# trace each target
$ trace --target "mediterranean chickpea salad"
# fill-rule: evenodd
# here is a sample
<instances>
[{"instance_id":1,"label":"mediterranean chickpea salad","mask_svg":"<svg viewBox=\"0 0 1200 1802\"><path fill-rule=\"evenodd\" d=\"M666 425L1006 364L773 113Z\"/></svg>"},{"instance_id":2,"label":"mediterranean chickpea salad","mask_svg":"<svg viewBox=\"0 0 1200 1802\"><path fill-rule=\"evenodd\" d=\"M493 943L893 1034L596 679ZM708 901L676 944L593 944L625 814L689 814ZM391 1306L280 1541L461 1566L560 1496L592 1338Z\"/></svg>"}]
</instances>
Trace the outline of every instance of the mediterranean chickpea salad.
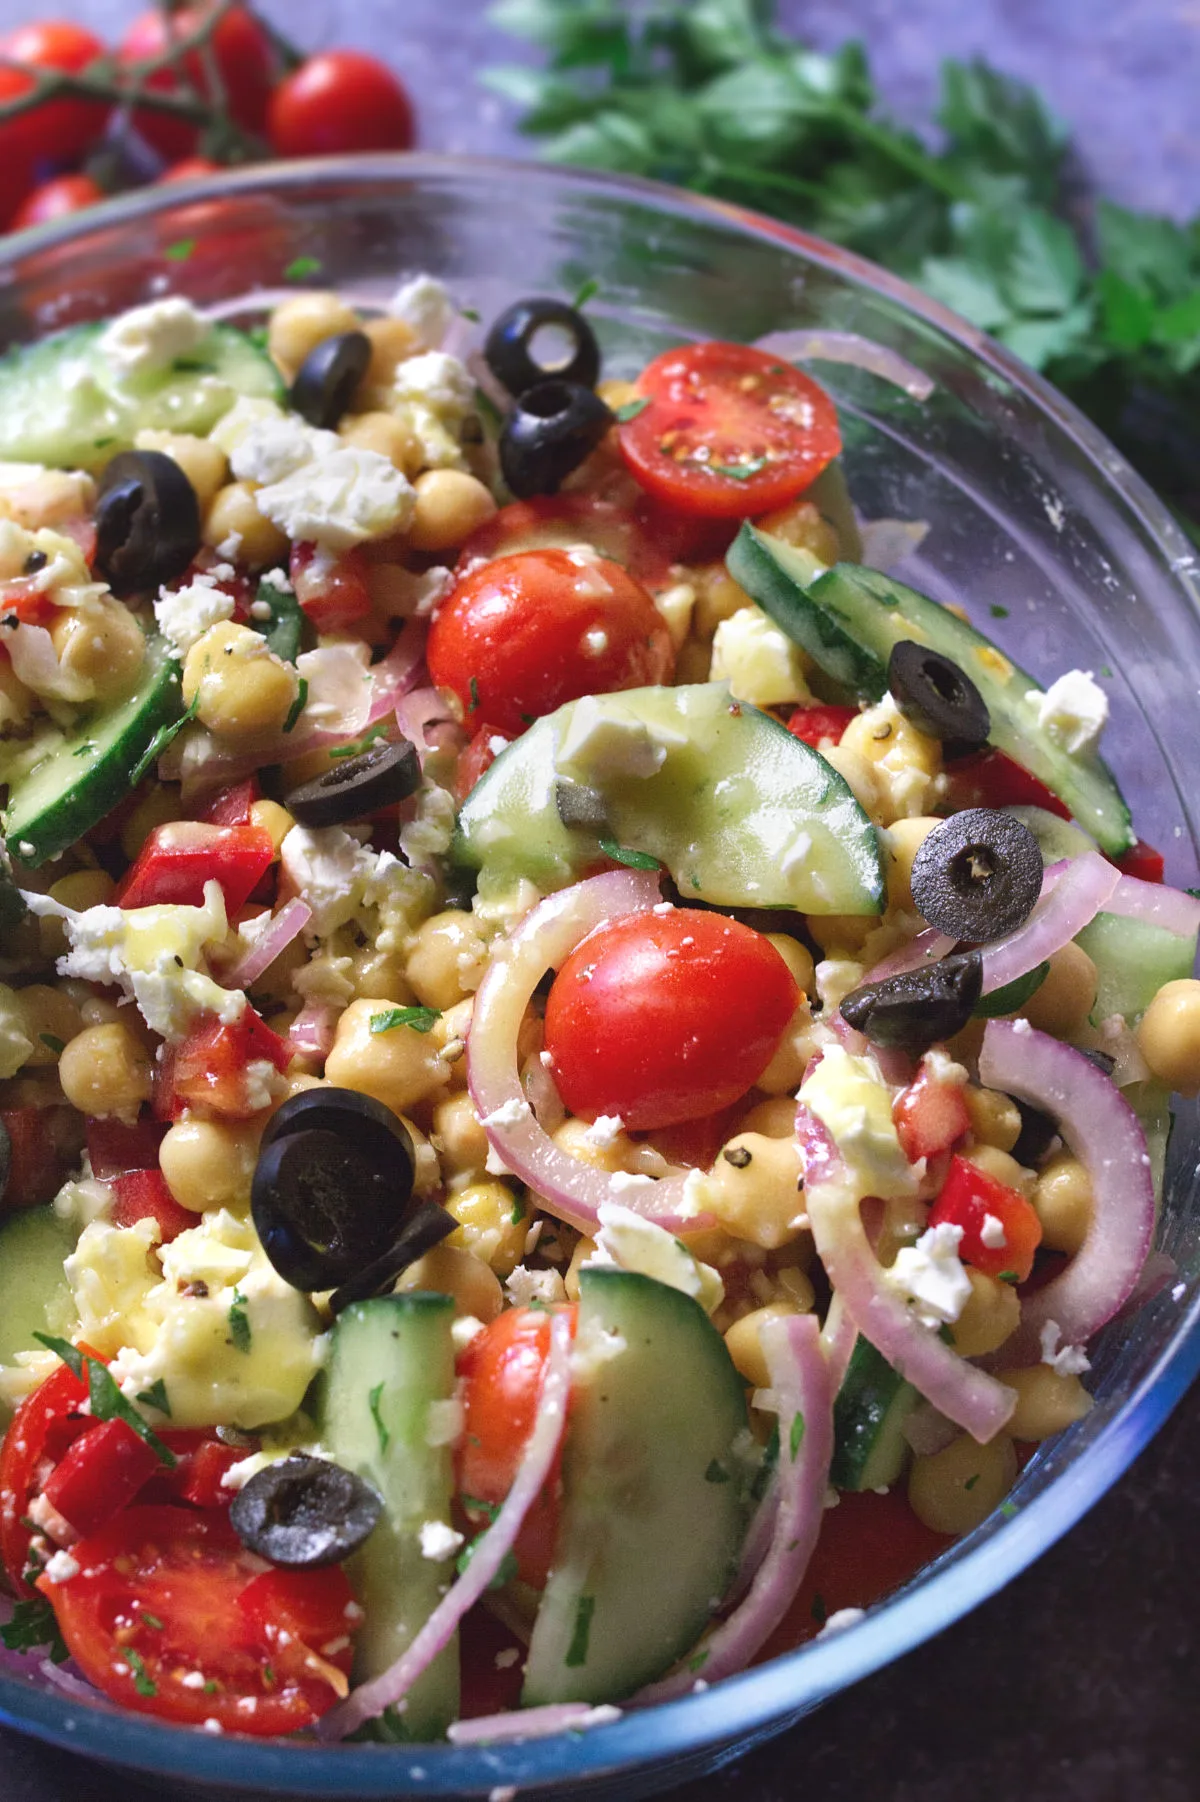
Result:
<instances>
[{"instance_id":1,"label":"mediterranean chickpea salad","mask_svg":"<svg viewBox=\"0 0 1200 1802\"><path fill-rule=\"evenodd\" d=\"M1199 902L1168 886L1098 751L1108 703L1091 672L1024 672L970 623L971 594L942 605L874 566L920 529L863 525L846 487L836 406L782 344L689 343L656 356L634 380L603 379L597 338L580 307L534 296L478 331L438 280L416 275L371 313L330 292L293 293L246 331L170 296L10 351L0 362L0 959L0 1668L208 1733L477 1742L578 1728L696 1689L857 1617L1005 1501L1031 1448L1086 1414L1091 1339L1173 1275L1153 1246L1171 1092L1200 1088ZM879 374L888 353L842 342Z\"/></svg>"}]
</instances>

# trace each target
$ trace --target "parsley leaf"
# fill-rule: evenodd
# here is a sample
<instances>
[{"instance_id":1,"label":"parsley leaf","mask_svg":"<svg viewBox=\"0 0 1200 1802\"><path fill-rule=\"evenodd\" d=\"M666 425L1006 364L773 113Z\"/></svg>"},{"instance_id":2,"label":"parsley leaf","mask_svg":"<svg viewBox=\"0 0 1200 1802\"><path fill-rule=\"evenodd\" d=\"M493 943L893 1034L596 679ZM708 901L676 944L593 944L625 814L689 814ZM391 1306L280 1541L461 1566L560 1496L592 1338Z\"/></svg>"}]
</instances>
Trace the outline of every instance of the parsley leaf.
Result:
<instances>
[{"instance_id":1,"label":"parsley leaf","mask_svg":"<svg viewBox=\"0 0 1200 1802\"><path fill-rule=\"evenodd\" d=\"M594 277L588 277L579 286L570 304L575 311L581 311L587 304L600 291L600 281Z\"/></svg>"},{"instance_id":2,"label":"parsley leaf","mask_svg":"<svg viewBox=\"0 0 1200 1802\"><path fill-rule=\"evenodd\" d=\"M393 1007L370 1016L369 1029L372 1035L382 1034L406 1025L421 1034L428 1034L441 1016L440 1010L422 1006Z\"/></svg>"},{"instance_id":3,"label":"parsley leaf","mask_svg":"<svg viewBox=\"0 0 1200 1802\"><path fill-rule=\"evenodd\" d=\"M33 1336L63 1361L78 1379L88 1383L90 1410L93 1418L101 1422L117 1418L122 1419L155 1453L161 1463L168 1468L174 1468L177 1463L176 1457L124 1396L106 1366L78 1349L67 1340L38 1332Z\"/></svg>"},{"instance_id":4,"label":"parsley leaf","mask_svg":"<svg viewBox=\"0 0 1200 1802\"><path fill-rule=\"evenodd\" d=\"M45 1646L53 1663L62 1664L70 1654L60 1632L53 1607L47 1599L39 1595L29 1599L15 1602L10 1620L0 1627L0 1644L10 1651L27 1652Z\"/></svg>"},{"instance_id":5,"label":"parsley leaf","mask_svg":"<svg viewBox=\"0 0 1200 1802\"><path fill-rule=\"evenodd\" d=\"M283 271L283 278L288 281L301 281L312 275L319 273L322 266L319 258L311 255L303 255L294 259Z\"/></svg>"},{"instance_id":6,"label":"parsley leaf","mask_svg":"<svg viewBox=\"0 0 1200 1802\"><path fill-rule=\"evenodd\" d=\"M746 481L762 471L767 466L769 459L764 456L736 464L727 464L709 463L704 466L715 473L737 481Z\"/></svg>"},{"instance_id":7,"label":"parsley leaf","mask_svg":"<svg viewBox=\"0 0 1200 1802\"><path fill-rule=\"evenodd\" d=\"M651 403L649 397L638 397L624 404L616 409L616 418L619 423L627 423L637 418Z\"/></svg>"},{"instance_id":8,"label":"parsley leaf","mask_svg":"<svg viewBox=\"0 0 1200 1802\"><path fill-rule=\"evenodd\" d=\"M176 241L164 248L163 255L166 259L176 262L182 262L188 260L195 250L197 241L193 238Z\"/></svg>"},{"instance_id":9,"label":"parsley leaf","mask_svg":"<svg viewBox=\"0 0 1200 1802\"><path fill-rule=\"evenodd\" d=\"M798 1412L792 1418L789 1436L789 1444L790 1458L794 1462L798 1454L805 1432L805 1420L802 1413Z\"/></svg>"},{"instance_id":10,"label":"parsley leaf","mask_svg":"<svg viewBox=\"0 0 1200 1802\"><path fill-rule=\"evenodd\" d=\"M651 871L657 871L662 867L657 859L648 854L621 846L612 838L600 838L598 847L609 859L630 868Z\"/></svg>"},{"instance_id":11,"label":"parsley leaf","mask_svg":"<svg viewBox=\"0 0 1200 1802\"><path fill-rule=\"evenodd\" d=\"M290 733L294 728L306 704L309 690L309 684L307 678L301 677L298 684L297 695L284 722L282 730L284 734Z\"/></svg>"},{"instance_id":12,"label":"parsley leaf","mask_svg":"<svg viewBox=\"0 0 1200 1802\"><path fill-rule=\"evenodd\" d=\"M196 715L200 698L198 690L191 703L179 719L159 728L129 774L129 785L132 789L138 784L174 739Z\"/></svg>"},{"instance_id":13,"label":"parsley leaf","mask_svg":"<svg viewBox=\"0 0 1200 1802\"><path fill-rule=\"evenodd\" d=\"M164 1379L160 1377L146 1390L138 1393L136 1399L147 1406L151 1407L170 1418L171 1408Z\"/></svg>"},{"instance_id":14,"label":"parsley leaf","mask_svg":"<svg viewBox=\"0 0 1200 1802\"><path fill-rule=\"evenodd\" d=\"M134 1676L134 1685L138 1694L144 1697L152 1697L157 1695L157 1687L148 1674L141 1654L131 1646L124 1646L121 1651Z\"/></svg>"},{"instance_id":15,"label":"parsley leaf","mask_svg":"<svg viewBox=\"0 0 1200 1802\"><path fill-rule=\"evenodd\" d=\"M595 1596L581 1595L578 1602L571 1640L565 1656L564 1662L567 1668L577 1668L584 1665L587 1660L591 1626L595 1608Z\"/></svg>"},{"instance_id":16,"label":"parsley leaf","mask_svg":"<svg viewBox=\"0 0 1200 1802\"><path fill-rule=\"evenodd\" d=\"M239 1288L235 1288L228 1314L228 1322L231 1341L235 1348L244 1353L249 1353L252 1341L252 1330L248 1316L246 1299Z\"/></svg>"}]
</instances>

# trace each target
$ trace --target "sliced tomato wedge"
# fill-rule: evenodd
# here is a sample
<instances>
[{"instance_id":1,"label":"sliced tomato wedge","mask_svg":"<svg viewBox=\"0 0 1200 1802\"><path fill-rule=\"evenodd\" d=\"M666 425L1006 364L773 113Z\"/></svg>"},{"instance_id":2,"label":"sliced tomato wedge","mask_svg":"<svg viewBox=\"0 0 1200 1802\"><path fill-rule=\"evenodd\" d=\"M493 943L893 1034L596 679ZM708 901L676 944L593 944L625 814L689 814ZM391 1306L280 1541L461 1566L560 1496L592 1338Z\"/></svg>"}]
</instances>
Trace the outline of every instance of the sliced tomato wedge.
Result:
<instances>
[{"instance_id":1,"label":"sliced tomato wedge","mask_svg":"<svg viewBox=\"0 0 1200 1802\"><path fill-rule=\"evenodd\" d=\"M632 475L650 495L686 513L725 518L750 518L783 505L805 490L842 449L835 403L813 380L788 363L750 347L715 340L667 351L648 364L635 385L644 406L618 428L621 453Z\"/></svg>"},{"instance_id":2,"label":"sliced tomato wedge","mask_svg":"<svg viewBox=\"0 0 1200 1802\"><path fill-rule=\"evenodd\" d=\"M19 1406L0 1446L0 1552L8 1578L19 1597L30 1597L33 1592L26 1580L32 1531L27 1524L29 1504L40 1491L47 1466L58 1463L74 1441L93 1425L89 1416L80 1411L87 1397L87 1386L64 1364L55 1369Z\"/></svg>"},{"instance_id":3,"label":"sliced tomato wedge","mask_svg":"<svg viewBox=\"0 0 1200 1802\"><path fill-rule=\"evenodd\" d=\"M146 1114L130 1125L112 1118L88 1117L85 1124L86 1145L93 1176L100 1180L109 1180L130 1171L149 1171L157 1168L160 1146L166 1127Z\"/></svg>"},{"instance_id":4,"label":"sliced tomato wedge","mask_svg":"<svg viewBox=\"0 0 1200 1802\"><path fill-rule=\"evenodd\" d=\"M116 1703L135 1711L194 1726L213 1719L224 1729L256 1736L281 1736L312 1724L345 1692L356 1616L351 1588L341 1570L270 1572L273 1627L253 1600L255 1585L265 1582L263 1562L241 1544L224 1514L167 1505L131 1507L73 1548L79 1573L56 1585L42 1577L38 1586L54 1607L64 1639L86 1678ZM301 1623L310 1638L281 1642L290 1622Z\"/></svg>"},{"instance_id":5,"label":"sliced tomato wedge","mask_svg":"<svg viewBox=\"0 0 1200 1802\"><path fill-rule=\"evenodd\" d=\"M1030 1201L958 1154L951 1159L947 1178L927 1217L930 1228L946 1222L962 1228L959 1257L983 1273L1019 1283L1029 1278L1042 1234L1041 1223Z\"/></svg>"},{"instance_id":6,"label":"sliced tomato wedge","mask_svg":"<svg viewBox=\"0 0 1200 1802\"><path fill-rule=\"evenodd\" d=\"M898 1096L893 1106L893 1118L904 1154L913 1164L920 1158L931 1159L950 1149L969 1129L970 1121L961 1084L939 1081L931 1072L928 1065L923 1064L916 1077Z\"/></svg>"}]
</instances>

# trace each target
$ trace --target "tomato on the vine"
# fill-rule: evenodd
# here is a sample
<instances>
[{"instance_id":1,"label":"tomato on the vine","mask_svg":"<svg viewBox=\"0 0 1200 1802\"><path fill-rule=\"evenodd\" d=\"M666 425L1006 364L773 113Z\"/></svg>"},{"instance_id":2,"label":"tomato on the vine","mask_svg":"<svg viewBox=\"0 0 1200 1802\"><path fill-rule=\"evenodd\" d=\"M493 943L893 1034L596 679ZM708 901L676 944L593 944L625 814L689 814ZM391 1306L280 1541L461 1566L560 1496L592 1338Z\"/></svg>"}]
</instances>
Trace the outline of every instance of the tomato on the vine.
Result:
<instances>
[{"instance_id":1,"label":"tomato on the vine","mask_svg":"<svg viewBox=\"0 0 1200 1802\"><path fill-rule=\"evenodd\" d=\"M74 96L45 101L0 126L0 160L4 169L3 196L0 200L0 225L4 224L41 175L77 159L102 132L109 109L108 103ZM0 63L18 63L35 72L41 70L78 74L105 52L101 39L68 19L28 22L0 36ZM0 66L0 105L16 99L31 88L34 76L20 68Z\"/></svg>"},{"instance_id":2,"label":"tomato on the vine","mask_svg":"<svg viewBox=\"0 0 1200 1802\"><path fill-rule=\"evenodd\" d=\"M393 72L376 58L351 50L334 50L311 57L279 84L271 99L267 124L269 138L277 154L286 157L372 150L402 150L410 148L414 139L413 111L408 94Z\"/></svg>"},{"instance_id":3,"label":"tomato on the vine","mask_svg":"<svg viewBox=\"0 0 1200 1802\"><path fill-rule=\"evenodd\" d=\"M264 127L276 62L268 35L249 9L235 5L218 20L209 40L210 51L224 88L228 110L237 124L256 133ZM200 4L172 14L166 9L153 8L138 16L130 25L117 49L120 63L130 65L161 57L173 42L179 42L195 32L213 6ZM177 115L144 107L134 110L133 121L143 137L166 158L173 160L188 156L197 141L197 125ZM211 104L215 99L203 56L194 49L182 59L184 73L192 87ZM179 88L179 75L167 66L152 76L146 86L166 94Z\"/></svg>"},{"instance_id":4,"label":"tomato on the vine","mask_svg":"<svg viewBox=\"0 0 1200 1802\"><path fill-rule=\"evenodd\" d=\"M344 1693L351 1660L352 1592L341 1568L263 1572L262 1561L244 1548L224 1514L170 1505L126 1508L104 1528L76 1544L77 1574L57 1584L39 1584L53 1605L65 1643L86 1677L110 1699L138 1712L195 1726L212 1719L228 1730L258 1736L283 1735L312 1724Z\"/></svg>"},{"instance_id":5,"label":"tomato on the vine","mask_svg":"<svg viewBox=\"0 0 1200 1802\"><path fill-rule=\"evenodd\" d=\"M172 164L157 178L159 184L198 179L219 172L223 166L208 158L197 155L185 158Z\"/></svg>"},{"instance_id":6,"label":"tomato on the vine","mask_svg":"<svg viewBox=\"0 0 1200 1802\"><path fill-rule=\"evenodd\" d=\"M105 198L105 193L94 180L83 174L72 174L55 178L35 188L25 199L12 218L11 229L17 230L45 223L91 206Z\"/></svg>"},{"instance_id":7,"label":"tomato on the vine","mask_svg":"<svg viewBox=\"0 0 1200 1802\"><path fill-rule=\"evenodd\" d=\"M570 1112L591 1120L602 1114L619 1116L628 1128L652 1130L714 1113L745 1094L768 1067L801 995L784 959L763 935L720 913L674 908L623 916L605 923L584 939L560 967L546 1004L545 1041L555 1082Z\"/></svg>"},{"instance_id":8,"label":"tomato on the vine","mask_svg":"<svg viewBox=\"0 0 1200 1802\"><path fill-rule=\"evenodd\" d=\"M427 647L428 665L434 684L455 694L472 729L485 720L507 733L519 734L530 721L583 694L607 693L669 680L675 659L669 634L647 591L615 562L547 548L498 558L462 577L434 621Z\"/></svg>"},{"instance_id":9,"label":"tomato on the vine","mask_svg":"<svg viewBox=\"0 0 1200 1802\"><path fill-rule=\"evenodd\" d=\"M662 353L643 370L635 385L643 405L618 428L621 453L630 472L649 494L687 513L730 518L754 516L784 505L806 489L842 449L835 403L816 383L792 365L753 347L711 340Z\"/></svg>"}]
</instances>

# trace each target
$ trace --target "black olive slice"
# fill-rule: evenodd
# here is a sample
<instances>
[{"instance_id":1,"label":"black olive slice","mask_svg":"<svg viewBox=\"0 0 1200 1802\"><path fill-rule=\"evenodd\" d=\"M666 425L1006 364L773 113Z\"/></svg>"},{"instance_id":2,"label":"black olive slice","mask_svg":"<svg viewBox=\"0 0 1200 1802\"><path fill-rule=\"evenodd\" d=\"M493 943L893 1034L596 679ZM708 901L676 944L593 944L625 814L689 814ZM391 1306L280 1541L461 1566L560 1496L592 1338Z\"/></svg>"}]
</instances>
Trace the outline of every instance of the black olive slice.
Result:
<instances>
[{"instance_id":1,"label":"black olive slice","mask_svg":"<svg viewBox=\"0 0 1200 1802\"><path fill-rule=\"evenodd\" d=\"M306 356L293 381L288 396L288 405L314 427L334 429L349 406L370 362L372 351L371 342L363 331L352 330L323 339Z\"/></svg>"},{"instance_id":2,"label":"black olive slice","mask_svg":"<svg viewBox=\"0 0 1200 1802\"><path fill-rule=\"evenodd\" d=\"M374 1262L396 1241L411 1204L414 1168L411 1140L405 1145L396 1134L359 1120L352 1131L306 1126L282 1132L261 1149L251 1185L252 1216L266 1255L280 1276L294 1287L309 1292L333 1288Z\"/></svg>"},{"instance_id":3,"label":"black olive slice","mask_svg":"<svg viewBox=\"0 0 1200 1802\"><path fill-rule=\"evenodd\" d=\"M607 833L609 826L607 803L601 792L595 788L564 778L559 778L554 785L555 806L560 820L565 827L589 830L598 834Z\"/></svg>"},{"instance_id":4,"label":"black olive slice","mask_svg":"<svg viewBox=\"0 0 1200 1802\"><path fill-rule=\"evenodd\" d=\"M979 690L958 664L927 646L905 639L894 644L888 662L888 687L899 710L918 730L942 742L947 756L963 756L986 744L990 731L990 714Z\"/></svg>"},{"instance_id":5,"label":"black olive slice","mask_svg":"<svg viewBox=\"0 0 1200 1802\"><path fill-rule=\"evenodd\" d=\"M530 389L552 377L593 388L600 370L600 352L593 330L581 313L558 299L536 297L517 301L498 317L488 332L484 348L484 357L495 378L518 400ZM540 333L569 338L571 346L568 356L542 360L537 353L537 338Z\"/></svg>"},{"instance_id":6,"label":"black olive slice","mask_svg":"<svg viewBox=\"0 0 1200 1802\"><path fill-rule=\"evenodd\" d=\"M1021 1129L1011 1154L1019 1164L1026 1168L1037 1168L1058 1135L1058 1125L1055 1119L1017 1097L1010 1097L1015 1103L1021 1118Z\"/></svg>"},{"instance_id":7,"label":"black olive slice","mask_svg":"<svg viewBox=\"0 0 1200 1802\"><path fill-rule=\"evenodd\" d=\"M269 1119L260 1139L260 1151L282 1136L300 1130L344 1132L347 1137L372 1144L378 1157L385 1159L393 1154L387 1139L394 1139L401 1154L411 1160L413 1155L411 1138L402 1120L395 1112L373 1097L355 1090L332 1086L321 1086L301 1091L287 1099Z\"/></svg>"},{"instance_id":8,"label":"black olive slice","mask_svg":"<svg viewBox=\"0 0 1200 1802\"><path fill-rule=\"evenodd\" d=\"M318 777L288 792L283 803L298 823L309 828L320 828L360 819L415 793L421 784L421 768L417 750L406 740L380 745L338 763Z\"/></svg>"},{"instance_id":9,"label":"black olive slice","mask_svg":"<svg viewBox=\"0 0 1200 1802\"><path fill-rule=\"evenodd\" d=\"M986 944L1014 931L1029 917L1041 894L1044 865L1036 839L1026 826L1013 815L994 809L974 808L958 812L928 834L913 859L911 890L915 906L931 926L960 940Z\"/></svg>"},{"instance_id":10,"label":"black olive slice","mask_svg":"<svg viewBox=\"0 0 1200 1802\"><path fill-rule=\"evenodd\" d=\"M201 546L200 508L196 492L180 465L161 451L133 450L119 453L107 465L100 479L95 518L97 536L94 567L118 597L152 594L184 573Z\"/></svg>"},{"instance_id":11,"label":"black olive slice","mask_svg":"<svg viewBox=\"0 0 1200 1802\"><path fill-rule=\"evenodd\" d=\"M330 1309L335 1316L352 1303L365 1300L390 1290L399 1275L456 1229L459 1222L441 1206L429 1202L414 1212L391 1247L372 1264L362 1269L335 1291L330 1300Z\"/></svg>"},{"instance_id":12,"label":"black olive slice","mask_svg":"<svg viewBox=\"0 0 1200 1802\"><path fill-rule=\"evenodd\" d=\"M377 1491L357 1475L328 1459L292 1454L265 1467L250 1478L232 1500L229 1520L242 1543L255 1553L284 1568L317 1568L342 1561L364 1543L382 1517L383 1501Z\"/></svg>"},{"instance_id":13,"label":"black olive slice","mask_svg":"<svg viewBox=\"0 0 1200 1802\"><path fill-rule=\"evenodd\" d=\"M512 493L520 499L557 492L563 480L585 460L614 423L615 415L591 389L568 381L555 379L528 390L505 420L498 444L501 471Z\"/></svg>"},{"instance_id":14,"label":"black olive slice","mask_svg":"<svg viewBox=\"0 0 1200 1802\"><path fill-rule=\"evenodd\" d=\"M921 1051L954 1035L966 1025L980 996L982 983L982 960L977 952L949 956L938 963L861 986L843 999L840 1011L846 1021L878 1046Z\"/></svg>"}]
</instances>

